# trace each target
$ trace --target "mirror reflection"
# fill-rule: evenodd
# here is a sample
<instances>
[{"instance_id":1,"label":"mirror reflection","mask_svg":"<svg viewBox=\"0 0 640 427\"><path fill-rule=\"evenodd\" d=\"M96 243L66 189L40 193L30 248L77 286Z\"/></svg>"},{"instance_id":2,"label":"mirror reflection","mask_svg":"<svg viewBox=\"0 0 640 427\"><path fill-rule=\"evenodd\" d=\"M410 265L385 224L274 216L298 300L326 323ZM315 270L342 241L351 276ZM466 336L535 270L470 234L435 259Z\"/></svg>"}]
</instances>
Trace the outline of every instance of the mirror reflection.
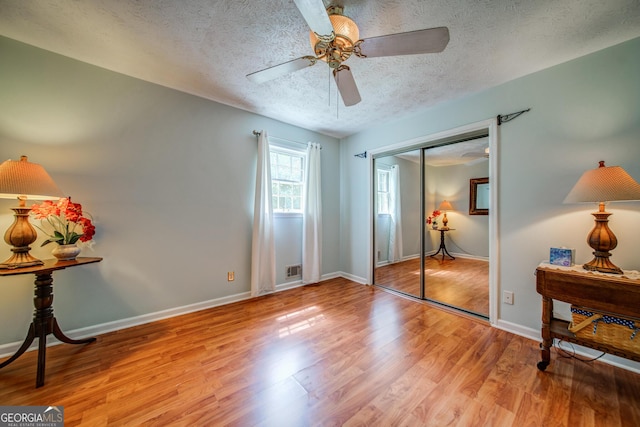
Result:
<instances>
[{"instance_id":1,"label":"mirror reflection","mask_svg":"<svg viewBox=\"0 0 640 427\"><path fill-rule=\"evenodd\" d=\"M376 267L373 282L384 284L402 292L416 296L420 296L420 193L420 150L415 150L397 155L378 157L374 160L376 193L375 238L375 254L374 259Z\"/></svg>"},{"instance_id":2,"label":"mirror reflection","mask_svg":"<svg viewBox=\"0 0 640 427\"><path fill-rule=\"evenodd\" d=\"M477 190L476 209L484 209L489 210L489 184L481 184L477 186Z\"/></svg>"},{"instance_id":3,"label":"mirror reflection","mask_svg":"<svg viewBox=\"0 0 640 427\"><path fill-rule=\"evenodd\" d=\"M484 138L436 147L378 156L374 156L374 284L421 299L433 301L488 318L489 310L489 233L487 216L473 216L469 214L470 178L488 175L488 163L485 149L489 139ZM488 181L484 190L481 184L476 194L476 205L481 208L489 206ZM424 149L424 163L421 165L420 154Z\"/></svg>"}]
</instances>

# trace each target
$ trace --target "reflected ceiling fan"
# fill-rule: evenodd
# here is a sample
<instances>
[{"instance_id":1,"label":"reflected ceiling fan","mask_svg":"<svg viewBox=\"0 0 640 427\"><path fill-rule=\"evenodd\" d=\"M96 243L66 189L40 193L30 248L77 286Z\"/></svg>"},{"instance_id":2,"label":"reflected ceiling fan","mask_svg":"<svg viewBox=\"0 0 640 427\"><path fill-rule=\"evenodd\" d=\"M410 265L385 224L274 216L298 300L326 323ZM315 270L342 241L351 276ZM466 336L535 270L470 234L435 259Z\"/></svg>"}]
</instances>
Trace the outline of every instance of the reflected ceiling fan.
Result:
<instances>
[{"instance_id":1,"label":"reflected ceiling fan","mask_svg":"<svg viewBox=\"0 0 640 427\"><path fill-rule=\"evenodd\" d=\"M352 54L364 58L431 53L442 52L449 42L449 32L447 27L440 27L368 38L359 40L359 29L353 20L343 14L343 6L331 5L325 9L322 0L294 0L295 3L311 30L310 39L315 56L304 56L246 75L250 79L258 84L316 64L318 60L326 62L332 70L339 91L345 105L349 107L360 102L361 98L353 76L349 67L343 64Z\"/></svg>"},{"instance_id":2,"label":"reflected ceiling fan","mask_svg":"<svg viewBox=\"0 0 640 427\"><path fill-rule=\"evenodd\" d=\"M485 161L489 160L489 148L488 146L480 151L474 151L466 152L461 155L462 158L470 158L470 160L465 162L465 165L469 166Z\"/></svg>"}]
</instances>

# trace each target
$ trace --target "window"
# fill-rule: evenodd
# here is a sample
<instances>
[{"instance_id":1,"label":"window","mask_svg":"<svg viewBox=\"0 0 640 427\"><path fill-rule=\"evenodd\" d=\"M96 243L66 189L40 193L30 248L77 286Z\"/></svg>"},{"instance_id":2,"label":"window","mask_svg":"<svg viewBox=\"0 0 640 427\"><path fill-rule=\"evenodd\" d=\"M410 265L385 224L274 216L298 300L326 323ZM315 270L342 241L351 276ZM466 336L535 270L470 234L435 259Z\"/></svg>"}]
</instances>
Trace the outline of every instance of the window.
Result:
<instances>
[{"instance_id":1,"label":"window","mask_svg":"<svg viewBox=\"0 0 640 427\"><path fill-rule=\"evenodd\" d=\"M378 214L390 214L390 187L389 189L390 171L387 169L377 169L377 210Z\"/></svg>"},{"instance_id":2,"label":"window","mask_svg":"<svg viewBox=\"0 0 640 427\"><path fill-rule=\"evenodd\" d=\"M272 192L272 203L274 213L302 213L302 201L304 185L304 168L306 153L301 152L278 147L271 146L270 154Z\"/></svg>"}]
</instances>

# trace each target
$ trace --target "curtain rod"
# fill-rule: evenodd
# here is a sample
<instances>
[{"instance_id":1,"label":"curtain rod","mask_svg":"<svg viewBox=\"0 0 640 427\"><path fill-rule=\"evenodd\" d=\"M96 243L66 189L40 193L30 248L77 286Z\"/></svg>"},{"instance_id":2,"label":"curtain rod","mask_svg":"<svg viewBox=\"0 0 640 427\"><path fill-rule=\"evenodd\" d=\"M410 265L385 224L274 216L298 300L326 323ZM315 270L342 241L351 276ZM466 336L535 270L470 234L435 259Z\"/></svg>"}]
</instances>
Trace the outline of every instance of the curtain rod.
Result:
<instances>
[{"instance_id":1,"label":"curtain rod","mask_svg":"<svg viewBox=\"0 0 640 427\"><path fill-rule=\"evenodd\" d=\"M297 144L306 146L309 144L297 141L290 140L278 137L273 136L269 136L270 139L278 140L280 141ZM252 134L258 137L261 133L261 131L255 130L253 130Z\"/></svg>"},{"instance_id":2,"label":"curtain rod","mask_svg":"<svg viewBox=\"0 0 640 427\"><path fill-rule=\"evenodd\" d=\"M498 115L497 118L497 123L499 127L502 123L506 123L518 117L524 113L528 112L532 109L530 108L516 112L504 115Z\"/></svg>"}]
</instances>

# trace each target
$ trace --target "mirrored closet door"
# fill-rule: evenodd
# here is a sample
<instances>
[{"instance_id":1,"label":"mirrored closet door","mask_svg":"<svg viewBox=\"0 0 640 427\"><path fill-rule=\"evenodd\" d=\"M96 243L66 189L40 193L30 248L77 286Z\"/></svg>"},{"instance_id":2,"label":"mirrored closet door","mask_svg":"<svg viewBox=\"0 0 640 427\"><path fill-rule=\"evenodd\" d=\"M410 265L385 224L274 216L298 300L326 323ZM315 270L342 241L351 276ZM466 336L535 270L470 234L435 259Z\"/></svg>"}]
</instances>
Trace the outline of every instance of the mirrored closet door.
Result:
<instances>
[{"instance_id":1,"label":"mirrored closet door","mask_svg":"<svg viewBox=\"0 0 640 427\"><path fill-rule=\"evenodd\" d=\"M473 135L427 147L415 148L405 151L384 153L374 156L374 207L374 284L419 299L424 299L485 318L489 317L489 209L478 211L472 204L473 191L481 191L480 203L486 204L487 187L476 187L480 181L486 183L489 175L488 138Z\"/></svg>"},{"instance_id":2,"label":"mirrored closet door","mask_svg":"<svg viewBox=\"0 0 640 427\"><path fill-rule=\"evenodd\" d=\"M420 261L421 255L421 178L420 149L406 152L381 156L374 159L375 207L374 244L374 282L400 292L417 297L421 297Z\"/></svg>"}]
</instances>

